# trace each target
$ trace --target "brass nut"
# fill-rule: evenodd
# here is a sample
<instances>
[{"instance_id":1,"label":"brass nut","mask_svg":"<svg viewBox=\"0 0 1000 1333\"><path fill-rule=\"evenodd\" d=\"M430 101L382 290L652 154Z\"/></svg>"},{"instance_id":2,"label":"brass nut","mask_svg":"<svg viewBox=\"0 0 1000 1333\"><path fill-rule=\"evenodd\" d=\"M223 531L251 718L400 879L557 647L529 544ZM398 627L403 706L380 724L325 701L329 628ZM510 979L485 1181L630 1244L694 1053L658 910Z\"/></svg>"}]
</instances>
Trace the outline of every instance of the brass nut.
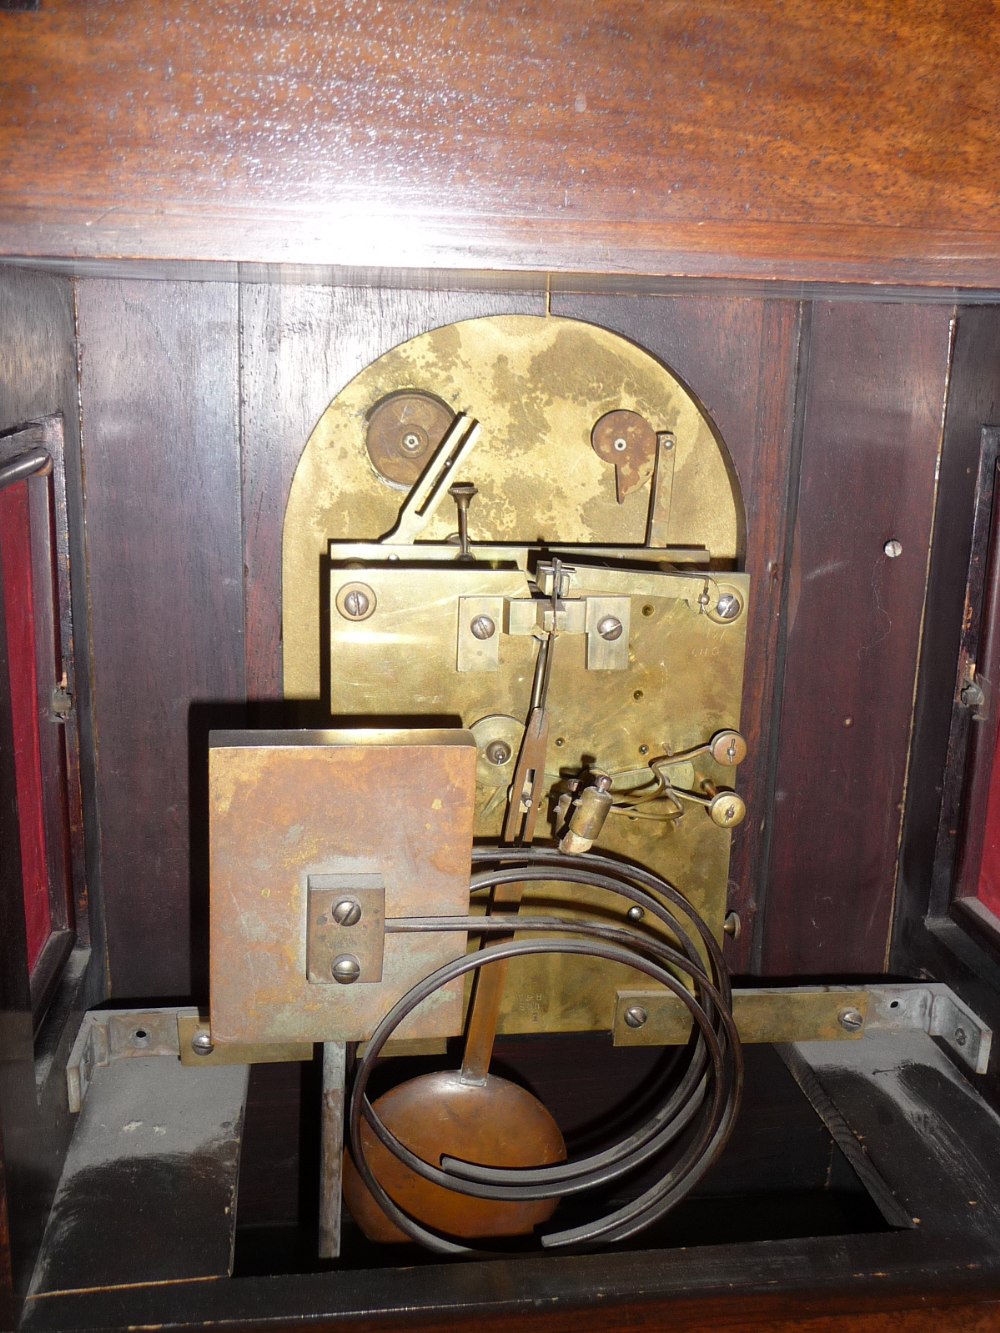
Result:
<instances>
[{"instance_id":1,"label":"brass nut","mask_svg":"<svg viewBox=\"0 0 1000 1333\"><path fill-rule=\"evenodd\" d=\"M350 621L362 621L372 616L377 604L377 598L371 587L361 582L352 582L342 586L336 596L335 603L339 614Z\"/></svg>"}]
</instances>

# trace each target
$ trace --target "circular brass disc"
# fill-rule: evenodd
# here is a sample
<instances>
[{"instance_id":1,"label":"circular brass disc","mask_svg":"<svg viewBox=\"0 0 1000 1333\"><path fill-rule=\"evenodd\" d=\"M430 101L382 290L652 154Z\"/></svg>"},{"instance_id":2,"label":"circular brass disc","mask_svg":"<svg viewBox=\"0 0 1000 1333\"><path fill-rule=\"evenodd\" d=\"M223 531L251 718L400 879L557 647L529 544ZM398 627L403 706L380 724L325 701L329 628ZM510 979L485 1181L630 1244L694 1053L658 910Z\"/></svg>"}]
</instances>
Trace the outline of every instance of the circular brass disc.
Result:
<instances>
[{"instance_id":1,"label":"circular brass disc","mask_svg":"<svg viewBox=\"0 0 1000 1333\"><path fill-rule=\"evenodd\" d=\"M565 1160L566 1152L561 1132L545 1106L529 1092L506 1080L489 1074L483 1084L463 1083L458 1071L440 1071L407 1081L375 1101L375 1107L384 1123L403 1144L427 1162L437 1165L444 1154L481 1165L526 1167L547 1165ZM552 1215L558 1201L497 1202L460 1194L427 1181L397 1160L363 1123L361 1133L367 1159L378 1182L404 1211L432 1229L461 1238L526 1235ZM370 1240L388 1243L409 1239L387 1217L368 1190L348 1153L344 1154L343 1197L352 1216Z\"/></svg>"},{"instance_id":2,"label":"circular brass disc","mask_svg":"<svg viewBox=\"0 0 1000 1333\"><path fill-rule=\"evenodd\" d=\"M377 404L369 414L366 443L368 453L377 474L390 484L401 489L408 489L417 481L434 452L442 441L456 414L432 394L416 392L395 392Z\"/></svg>"},{"instance_id":3,"label":"circular brass disc","mask_svg":"<svg viewBox=\"0 0 1000 1333\"><path fill-rule=\"evenodd\" d=\"M599 457L616 468L618 476L618 494L622 499L647 481L652 474L655 458L657 437L655 428L639 413L628 410L615 410L604 415L594 425L591 436L592 446Z\"/></svg>"}]
</instances>

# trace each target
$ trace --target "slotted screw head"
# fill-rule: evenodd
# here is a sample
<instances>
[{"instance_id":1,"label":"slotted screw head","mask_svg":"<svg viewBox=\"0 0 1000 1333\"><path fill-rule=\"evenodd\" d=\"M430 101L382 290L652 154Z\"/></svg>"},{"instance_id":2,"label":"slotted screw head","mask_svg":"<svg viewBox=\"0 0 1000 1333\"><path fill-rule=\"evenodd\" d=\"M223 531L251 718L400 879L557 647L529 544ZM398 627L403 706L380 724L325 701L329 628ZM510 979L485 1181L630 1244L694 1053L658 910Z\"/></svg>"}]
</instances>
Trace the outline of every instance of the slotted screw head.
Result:
<instances>
[{"instance_id":1,"label":"slotted screw head","mask_svg":"<svg viewBox=\"0 0 1000 1333\"><path fill-rule=\"evenodd\" d=\"M362 913L360 904L352 899L345 899L336 903L332 912L333 919L341 926L353 926L360 921Z\"/></svg>"},{"instance_id":2,"label":"slotted screw head","mask_svg":"<svg viewBox=\"0 0 1000 1333\"><path fill-rule=\"evenodd\" d=\"M736 619L739 615L742 608L742 601L734 593L724 592L720 596L715 608L715 614L720 620L729 621Z\"/></svg>"},{"instance_id":3,"label":"slotted screw head","mask_svg":"<svg viewBox=\"0 0 1000 1333\"><path fill-rule=\"evenodd\" d=\"M494 620L489 616L484 614L475 616L470 623L470 630L474 637L480 640L486 640L492 637L496 631L496 626Z\"/></svg>"},{"instance_id":4,"label":"slotted screw head","mask_svg":"<svg viewBox=\"0 0 1000 1333\"><path fill-rule=\"evenodd\" d=\"M631 1006L624 1012L624 1021L629 1028L637 1029L643 1026L648 1020L648 1012L640 1006Z\"/></svg>"},{"instance_id":5,"label":"slotted screw head","mask_svg":"<svg viewBox=\"0 0 1000 1333\"><path fill-rule=\"evenodd\" d=\"M597 629L599 636L603 639L609 641L614 641L620 638L623 632L623 626L621 620L614 616L606 616L598 622Z\"/></svg>"},{"instance_id":6,"label":"slotted screw head","mask_svg":"<svg viewBox=\"0 0 1000 1333\"><path fill-rule=\"evenodd\" d=\"M375 611L376 599L373 589L362 583L351 583L342 587L336 597L336 606L339 613L348 620L365 620Z\"/></svg>"},{"instance_id":7,"label":"slotted screw head","mask_svg":"<svg viewBox=\"0 0 1000 1333\"><path fill-rule=\"evenodd\" d=\"M860 1030L863 1026L864 1020L863 1016L859 1010L854 1008L849 1008L840 1012L838 1016L838 1020L840 1024L845 1030L853 1032Z\"/></svg>"},{"instance_id":8,"label":"slotted screw head","mask_svg":"<svg viewBox=\"0 0 1000 1333\"><path fill-rule=\"evenodd\" d=\"M192 1038L191 1043L192 1050L197 1054L204 1055L210 1054L214 1049L214 1045L209 1030L201 1029L196 1032Z\"/></svg>"},{"instance_id":9,"label":"slotted screw head","mask_svg":"<svg viewBox=\"0 0 1000 1333\"><path fill-rule=\"evenodd\" d=\"M342 984L351 984L356 981L360 975L360 962L354 955L344 954L337 957L332 964L332 973L334 980Z\"/></svg>"}]
</instances>

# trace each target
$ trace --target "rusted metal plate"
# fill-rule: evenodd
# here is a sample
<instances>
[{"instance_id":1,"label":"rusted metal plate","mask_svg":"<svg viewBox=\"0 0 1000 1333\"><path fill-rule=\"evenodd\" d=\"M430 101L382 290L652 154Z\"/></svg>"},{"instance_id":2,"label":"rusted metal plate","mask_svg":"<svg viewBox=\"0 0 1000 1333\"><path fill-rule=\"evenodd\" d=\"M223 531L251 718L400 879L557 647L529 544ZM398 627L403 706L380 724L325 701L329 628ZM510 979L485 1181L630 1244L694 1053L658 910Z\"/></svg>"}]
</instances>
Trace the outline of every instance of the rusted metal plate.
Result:
<instances>
[{"instance_id":1,"label":"rusted metal plate","mask_svg":"<svg viewBox=\"0 0 1000 1333\"><path fill-rule=\"evenodd\" d=\"M261 1043L256 1045L240 1043L222 1043L214 1040L208 1015L190 1009L177 1012L177 1033L181 1063L192 1067L222 1065L294 1062L307 1062L313 1060L314 1046L313 1042ZM211 1044L210 1048L203 1042L206 1036Z\"/></svg>"},{"instance_id":2,"label":"rusted metal plate","mask_svg":"<svg viewBox=\"0 0 1000 1333\"><path fill-rule=\"evenodd\" d=\"M448 729L212 733L210 745L211 874L211 1024L213 1039L222 1042L342 1041L367 1039L386 1010L418 981L465 950L465 934L444 932L386 937L381 980L325 985L308 980L307 917L310 876L368 875L382 878L386 917L464 914L468 905L477 749L470 732ZM445 1037L461 1029L461 984L440 990L400 1028L405 1037Z\"/></svg>"}]
</instances>

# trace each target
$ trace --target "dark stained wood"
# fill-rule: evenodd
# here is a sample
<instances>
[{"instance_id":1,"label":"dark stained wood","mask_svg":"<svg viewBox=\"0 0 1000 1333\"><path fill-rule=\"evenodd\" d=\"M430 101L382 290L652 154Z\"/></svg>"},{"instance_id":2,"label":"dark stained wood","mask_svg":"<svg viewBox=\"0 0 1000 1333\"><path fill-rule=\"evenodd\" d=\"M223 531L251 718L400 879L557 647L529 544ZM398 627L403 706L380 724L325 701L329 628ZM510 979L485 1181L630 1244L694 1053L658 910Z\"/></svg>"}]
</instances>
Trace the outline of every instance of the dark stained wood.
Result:
<instances>
[{"instance_id":1,"label":"dark stained wood","mask_svg":"<svg viewBox=\"0 0 1000 1333\"><path fill-rule=\"evenodd\" d=\"M97 786L111 986L116 997L204 994L207 939L207 731L212 726L237 725L244 697L242 544L238 436L237 293L234 285L95 282L82 283L79 298L89 579L98 761Z\"/></svg>"},{"instance_id":2,"label":"dark stained wood","mask_svg":"<svg viewBox=\"0 0 1000 1333\"><path fill-rule=\"evenodd\" d=\"M85 850L80 784L91 777L90 683L87 644L87 608L82 524L75 522L82 509L73 286L67 279L4 267L0 271L0 324L4 329L4 372L0 379L0 430L11 430L29 421L39 421L40 442L52 455L53 532L59 599L56 611L67 689L77 705L63 729L65 741L65 780L69 825L69 858L78 938L101 949L99 871L94 838ZM52 778L55 766L50 752L48 778ZM90 910L90 893L94 894L95 911Z\"/></svg>"},{"instance_id":3,"label":"dark stained wood","mask_svg":"<svg viewBox=\"0 0 1000 1333\"><path fill-rule=\"evenodd\" d=\"M10 702L5 649L0 648L0 1027L0 1178L5 1196L0 1206L0 1237L9 1225L9 1249L0 1238L0 1316L12 1297L8 1277L12 1278L14 1303L26 1289L70 1130L63 1071L67 1051L66 1040L85 985L91 1003L100 999L100 931L93 932L94 960L88 975L86 955L76 957L66 969L43 1028L35 1041L25 946L14 788L11 784ZM67 490L71 505L79 503L79 448L72 284L64 278L0 268L0 326L3 330L3 371L0 375L0 430L8 431L28 421L39 421L55 411L63 414ZM77 578L73 591L76 629L86 624L82 530L71 534L69 557ZM74 688L81 730L88 735L89 683L85 652ZM77 863L77 916L83 926L88 908L97 909L98 893L89 902L79 876L79 837L73 852ZM45 444L57 453L55 434L49 431ZM96 872L96 857L90 857L90 870ZM39 427L45 436L52 421Z\"/></svg>"},{"instance_id":4,"label":"dark stained wood","mask_svg":"<svg viewBox=\"0 0 1000 1333\"><path fill-rule=\"evenodd\" d=\"M428 329L462 319L504 313L544 313L544 296L539 292L515 294L371 291L351 288L295 287L276 285L245 285L241 291L241 352L242 428L246 586L247 696L252 702L281 699L281 548L284 514L293 473L313 428L336 393L374 359L392 347Z\"/></svg>"},{"instance_id":5,"label":"dark stained wood","mask_svg":"<svg viewBox=\"0 0 1000 1333\"><path fill-rule=\"evenodd\" d=\"M787 638L763 952L763 969L771 975L881 973L886 965L928 555L950 349L950 310L873 304L817 304L812 315L807 382L804 387L801 477L789 589ZM882 549L889 538L901 542L902 555L890 560Z\"/></svg>"},{"instance_id":6,"label":"dark stained wood","mask_svg":"<svg viewBox=\"0 0 1000 1333\"><path fill-rule=\"evenodd\" d=\"M983 426L1000 424L1000 307L958 310L939 487L916 710L908 806L900 864L900 880L895 929L895 965L905 970L912 965L911 943L922 933L924 915L945 915L951 902L959 822L956 796L964 781L964 751L949 753L949 734L957 675L957 658L963 635L965 584L970 562L976 484Z\"/></svg>"},{"instance_id":7,"label":"dark stained wood","mask_svg":"<svg viewBox=\"0 0 1000 1333\"><path fill-rule=\"evenodd\" d=\"M515 7L423 1L405 9L374 2L203 7L181 0L150 6L138 0L49 0L35 13L0 11L0 43L5 53L0 119L0 250L12 254L210 258L408 266L492 267L997 285L1000 262L1000 165L994 146L994 110L1000 96L994 15L987 5L905 7L888 25L883 7L794 1L753 7L574 1L555 6L532 0Z\"/></svg>"},{"instance_id":8,"label":"dark stained wood","mask_svg":"<svg viewBox=\"0 0 1000 1333\"><path fill-rule=\"evenodd\" d=\"M715 422L731 454L742 486L747 516L746 568L752 579L741 728L749 741L749 754L739 770L737 787L749 804L749 819L733 834L729 907L741 916L740 938L726 941L728 963L736 971L749 972L753 955L758 889L763 874L769 798L770 745L787 541L787 507L800 317L797 302L693 297L552 297L553 313L577 316L620 331L660 357L694 390Z\"/></svg>"}]
</instances>

